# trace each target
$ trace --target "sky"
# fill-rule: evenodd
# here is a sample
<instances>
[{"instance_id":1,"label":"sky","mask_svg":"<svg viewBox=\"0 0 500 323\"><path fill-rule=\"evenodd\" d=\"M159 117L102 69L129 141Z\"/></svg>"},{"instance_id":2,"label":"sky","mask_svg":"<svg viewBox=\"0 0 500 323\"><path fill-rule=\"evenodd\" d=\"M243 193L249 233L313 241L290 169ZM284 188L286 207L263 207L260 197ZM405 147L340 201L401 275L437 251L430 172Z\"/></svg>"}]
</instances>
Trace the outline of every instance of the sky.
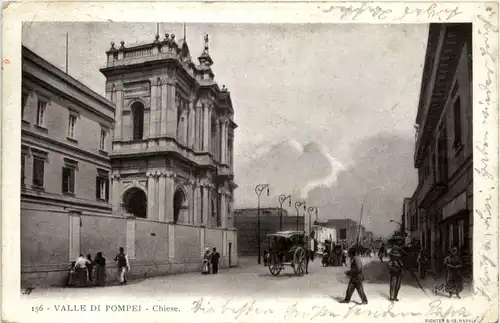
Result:
<instances>
[{"instance_id":1,"label":"sky","mask_svg":"<svg viewBox=\"0 0 500 323\"><path fill-rule=\"evenodd\" d=\"M231 93L238 128L235 135L234 160L236 167L247 164L281 141L291 140L304 144L312 141L323 145L341 166L347 168L356 163L353 150L365 140L383 132L412 141L428 32L428 24L399 24L395 25L363 24L186 24L186 36L193 60L203 51L205 33L210 37L209 46L216 80L220 86L225 85ZM69 32L69 74L103 96L106 80L98 70L106 64L106 53L112 40L118 45L123 39L126 46L152 42L156 33L156 23L133 24L127 23L40 23L34 22L23 25L23 44L63 70L65 65L65 35ZM175 33L177 39L183 38L183 24L160 23L160 35ZM409 161L408 171L413 171Z\"/></svg>"}]
</instances>

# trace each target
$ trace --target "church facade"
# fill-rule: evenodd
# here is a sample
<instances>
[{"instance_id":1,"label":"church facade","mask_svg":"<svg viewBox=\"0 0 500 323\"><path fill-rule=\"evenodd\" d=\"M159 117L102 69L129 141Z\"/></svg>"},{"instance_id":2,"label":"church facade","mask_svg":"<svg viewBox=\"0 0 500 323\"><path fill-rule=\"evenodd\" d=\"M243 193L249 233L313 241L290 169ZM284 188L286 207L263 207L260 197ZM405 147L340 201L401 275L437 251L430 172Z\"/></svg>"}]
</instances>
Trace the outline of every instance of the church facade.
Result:
<instances>
[{"instance_id":1,"label":"church facade","mask_svg":"<svg viewBox=\"0 0 500 323\"><path fill-rule=\"evenodd\" d=\"M68 75L58 70L29 50L23 49L23 92L34 93L29 101L23 96L23 114L33 115L33 128L24 120L22 138L23 144L21 210L21 259L22 285L63 285L67 276L68 265L81 253L94 255L100 251L112 261L119 247L124 247L131 260L131 276L143 277L201 269L201 258L206 248L216 247L221 255L222 268L236 265L238 261L236 231L234 227L233 202L236 186L233 174L234 111L229 91L215 82L207 35L204 49L196 64L192 59L186 40L167 34L163 40L157 35L154 41L145 45L126 47L124 42L106 52L106 66L99 71L106 77L106 99L99 96ZM39 102L38 88L48 89L46 82L50 78L55 83ZM54 127L36 125L43 116L46 125L54 123ZM110 260L109 280L116 276ZM41 161L34 167L34 158L44 160L41 174ZM44 141L53 145L39 146ZM68 120L58 120L67 114ZM29 140L36 135L38 140ZM92 166L86 167L90 159ZM40 116L42 106L44 115Z\"/></svg>"}]
</instances>

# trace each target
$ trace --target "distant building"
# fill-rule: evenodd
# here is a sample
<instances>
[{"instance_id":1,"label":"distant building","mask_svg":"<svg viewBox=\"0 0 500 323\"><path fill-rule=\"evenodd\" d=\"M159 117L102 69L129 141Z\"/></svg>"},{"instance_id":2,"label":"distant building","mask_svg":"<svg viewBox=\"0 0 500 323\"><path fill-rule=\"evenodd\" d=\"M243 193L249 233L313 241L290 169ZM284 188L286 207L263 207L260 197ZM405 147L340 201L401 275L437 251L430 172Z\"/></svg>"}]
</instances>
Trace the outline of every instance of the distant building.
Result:
<instances>
[{"instance_id":1,"label":"distant building","mask_svg":"<svg viewBox=\"0 0 500 323\"><path fill-rule=\"evenodd\" d=\"M336 228L328 227L317 224L312 226L314 234L314 238L317 242L317 250L319 251L323 250L324 247L325 249L325 241L328 240L328 241L336 243L337 241L337 232ZM312 249L314 249L314 245L312 245Z\"/></svg>"},{"instance_id":2,"label":"distant building","mask_svg":"<svg viewBox=\"0 0 500 323\"><path fill-rule=\"evenodd\" d=\"M241 256L257 256L258 252L257 233L257 208L247 208L243 209L234 209L234 224L237 231L238 243L238 254ZM268 248L267 234L268 234L280 231L280 208L260 208L260 226L261 254L265 248ZM297 217L294 215L289 215L287 211L283 208L282 226L282 230L297 230ZM298 225L299 230L304 230L304 217L300 215Z\"/></svg>"},{"instance_id":3,"label":"distant building","mask_svg":"<svg viewBox=\"0 0 500 323\"><path fill-rule=\"evenodd\" d=\"M373 245L373 243L375 240L375 238L373 232L369 231L366 231L363 239L367 245Z\"/></svg>"},{"instance_id":4,"label":"distant building","mask_svg":"<svg viewBox=\"0 0 500 323\"><path fill-rule=\"evenodd\" d=\"M358 235L358 223L351 219L328 219L323 225L337 229L337 242L345 242L350 245L356 242ZM365 235L365 230L364 226L361 226L359 236L360 242L363 243L363 239Z\"/></svg>"},{"instance_id":5,"label":"distant building","mask_svg":"<svg viewBox=\"0 0 500 323\"><path fill-rule=\"evenodd\" d=\"M432 269L438 272L443 272L443 259L448 253L451 247L457 247L460 254L466 258L472 258L473 210L473 172L472 163L473 159L472 132L472 24L431 24L430 28L419 103L416 120L417 128L414 162L414 166L418 169L418 185L414 194L415 206L417 210L419 225L423 233L423 245L429 252Z\"/></svg>"}]
</instances>

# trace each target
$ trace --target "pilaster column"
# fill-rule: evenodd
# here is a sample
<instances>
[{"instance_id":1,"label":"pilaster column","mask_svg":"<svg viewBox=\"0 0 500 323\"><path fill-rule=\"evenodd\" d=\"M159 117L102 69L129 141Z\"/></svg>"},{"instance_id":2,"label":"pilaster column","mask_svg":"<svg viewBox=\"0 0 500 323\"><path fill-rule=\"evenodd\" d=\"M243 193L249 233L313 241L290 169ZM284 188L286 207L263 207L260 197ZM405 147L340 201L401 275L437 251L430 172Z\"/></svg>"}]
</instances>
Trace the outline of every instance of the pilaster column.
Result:
<instances>
[{"instance_id":1,"label":"pilaster column","mask_svg":"<svg viewBox=\"0 0 500 323\"><path fill-rule=\"evenodd\" d=\"M185 213L185 223L192 224L194 224L192 218L192 212L193 210L191 206L192 204L193 196L192 181L188 181L185 185L186 186L187 196L186 198L188 202L188 208Z\"/></svg>"},{"instance_id":2,"label":"pilaster column","mask_svg":"<svg viewBox=\"0 0 500 323\"><path fill-rule=\"evenodd\" d=\"M203 107L203 147L202 151L205 152L209 152L209 148L210 128L209 130L210 120L209 118L210 114L210 108L208 104L204 104Z\"/></svg>"},{"instance_id":3,"label":"pilaster column","mask_svg":"<svg viewBox=\"0 0 500 323\"><path fill-rule=\"evenodd\" d=\"M148 177L148 181L147 186L148 184L147 201L147 219L156 219L157 213L156 215L155 208L156 205L155 200L156 172L154 171L150 171L152 172L147 172L146 176Z\"/></svg>"},{"instance_id":4,"label":"pilaster column","mask_svg":"<svg viewBox=\"0 0 500 323\"><path fill-rule=\"evenodd\" d=\"M153 78L150 80L151 86L150 111L150 116L149 131L150 129L149 137L152 138L156 137L157 131L156 127L157 123L157 114L158 106L157 108L158 99L157 101L158 93L158 80L157 78Z\"/></svg>"},{"instance_id":5,"label":"pilaster column","mask_svg":"<svg viewBox=\"0 0 500 323\"><path fill-rule=\"evenodd\" d=\"M190 112L189 105L187 102L185 105L185 110L183 113L185 117L185 119L183 123L183 144L187 147L189 147L189 136L190 116Z\"/></svg>"},{"instance_id":6,"label":"pilaster column","mask_svg":"<svg viewBox=\"0 0 500 323\"><path fill-rule=\"evenodd\" d=\"M222 120L221 123L221 162L222 164L226 164L227 162L227 125L225 120Z\"/></svg>"},{"instance_id":7,"label":"pilaster column","mask_svg":"<svg viewBox=\"0 0 500 323\"><path fill-rule=\"evenodd\" d=\"M168 106L167 80L168 79L165 78L161 79L161 85L160 116L160 132L161 136L165 136L167 133L167 104Z\"/></svg>"},{"instance_id":8,"label":"pilaster column","mask_svg":"<svg viewBox=\"0 0 500 323\"><path fill-rule=\"evenodd\" d=\"M159 188L158 197L159 197L158 202L159 207L158 212L158 220L164 222L165 220L166 206L171 204L166 203L166 174L167 173L163 172L159 174L159 180L158 184Z\"/></svg>"},{"instance_id":9,"label":"pilaster column","mask_svg":"<svg viewBox=\"0 0 500 323\"><path fill-rule=\"evenodd\" d=\"M216 141L215 154L214 158L220 162L221 162L222 158L221 157L221 129L220 120L217 120L216 123L216 138L215 143Z\"/></svg>"},{"instance_id":10,"label":"pilaster column","mask_svg":"<svg viewBox=\"0 0 500 323\"><path fill-rule=\"evenodd\" d=\"M166 221L171 222L173 222L174 218L173 206L174 188L174 181L175 175L172 171L168 171L165 173L166 177L166 189L165 191L166 201L165 205L166 209L165 215L166 217Z\"/></svg>"},{"instance_id":11,"label":"pilaster column","mask_svg":"<svg viewBox=\"0 0 500 323\"><path fill-rule=\"evenodd\" d=\"M194 188L194 193L195 191L194 198L194 212L195 224L201 225L201 224L205 225L207 224L203 222L200 216L201 194L201 187L199 182L196 182Z\"/></svg>"},{"instance_id":12,"label":"pilaster column","mask_svg":"<svg viewBox=\"0 0 500 323\"><path fill-rule=\"evenodd\" d=\"M106 87L106 96L107 100L112 101L113 93L114 89L113 84L107 84Z\"/></svg>"},{"instance_id":13,"label":"pilaster column","mask_svg":"<svg viewBox=\"0 0 500 323\"><path fill-rule=\"evenodd\" d=\"M195 147L196 151L201 151L202 149L203 137L203 121L202 123L203 117L203 111L201 102L198 102L195 109L195 133L196 131L195 140Z\"/></svg>"},{"instance_id":14,"label":"pilaster column","mask_svg":"<svg viewBox=\"0 0 500 323\"><path fill-rule=\"evenodd\" d=\"M168 96L167 103L167 134L169 137L176 138L177 136L177 108L180 101L176 93L175 85L175 81L171 80L167 80L167 98Z\"/></svg>"},{"instance_id":15,"label":"pilaster column","mask_svg":"<svg viewBox=\"0 0 500 323\"><path fill-rule=\"evenodd\" d=\"M220 195L220 202L221 208L220 212L221 220L221 226L222 228L226 228L227 218L227 200L226 191L225 193L223 189Z\"/></svg>"},{"instance_id":16,"label":"pilaster column","mask_svg":"<svg viewBox=\"0 0 500 323\"><path fill-rule=\"evenodd\" d=\"M203 223L206 225L208 225L209 221L209 189L208 185L205 184L202 189L203 189Z\"/></svg>"},{"instance_id":17,"label":"pilaster column","mask_svg":"<svg viewBox=\"0 0 500 323\"><path fill-rule=\"evenodd\" d=\"M115 117L115 121L114 140L120 140L122 139L123 125L123 121L122 119L124 99L123 87L123 83L120 82L115 84L116 96Z\"/></svg>"},{"instance_id":18,"label":"pilaster column","mask_svg":"<svg viewBox=\"0 0 500 323\"><path fill-rule=\"evenodd\" d=\"M194 105L194 98L191 98L191 99L189 103L189 120L188 141L188 146L189 148L193 149L195 148L196 128L195 121L195 117L196 113Z\"/></svg>"},{"instance_id":19,"label":"pilaster column","mask_svg":"<svg viewBox=\"0 0 500 323\"><path fill-rule=\"evenodd\" d=\"M119 172L115 172L111 174L111 197L113 213L120 213L121 211L121 204L120 183L120 176Z\"/></svg>"}]
</instances>

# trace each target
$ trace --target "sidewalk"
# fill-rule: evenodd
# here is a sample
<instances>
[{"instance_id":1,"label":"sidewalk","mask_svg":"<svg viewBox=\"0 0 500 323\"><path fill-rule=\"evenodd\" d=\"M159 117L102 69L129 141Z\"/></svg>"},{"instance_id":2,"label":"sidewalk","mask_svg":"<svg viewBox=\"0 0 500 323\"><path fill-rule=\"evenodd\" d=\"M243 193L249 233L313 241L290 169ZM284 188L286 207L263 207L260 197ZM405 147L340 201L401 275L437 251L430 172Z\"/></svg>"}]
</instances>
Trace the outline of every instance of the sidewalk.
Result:
<instances>
[{"instance_id":1,"label":"sidewalk","mask_svg":"<svg viewBox=\"0 0 500 323\"><path fill-rule=\"evenodd\" d=\"M449 297L449 294L445 291L446 279L446 275L435 275L428 272L425 277L425 279L420 278L417 270L412 270L413 275L418 282L429 296L442 296ZM472 280L468 279L464 280L463 287L463 291L459 294L464 297L472 296Z\"/></svg>"}]
</instances>

